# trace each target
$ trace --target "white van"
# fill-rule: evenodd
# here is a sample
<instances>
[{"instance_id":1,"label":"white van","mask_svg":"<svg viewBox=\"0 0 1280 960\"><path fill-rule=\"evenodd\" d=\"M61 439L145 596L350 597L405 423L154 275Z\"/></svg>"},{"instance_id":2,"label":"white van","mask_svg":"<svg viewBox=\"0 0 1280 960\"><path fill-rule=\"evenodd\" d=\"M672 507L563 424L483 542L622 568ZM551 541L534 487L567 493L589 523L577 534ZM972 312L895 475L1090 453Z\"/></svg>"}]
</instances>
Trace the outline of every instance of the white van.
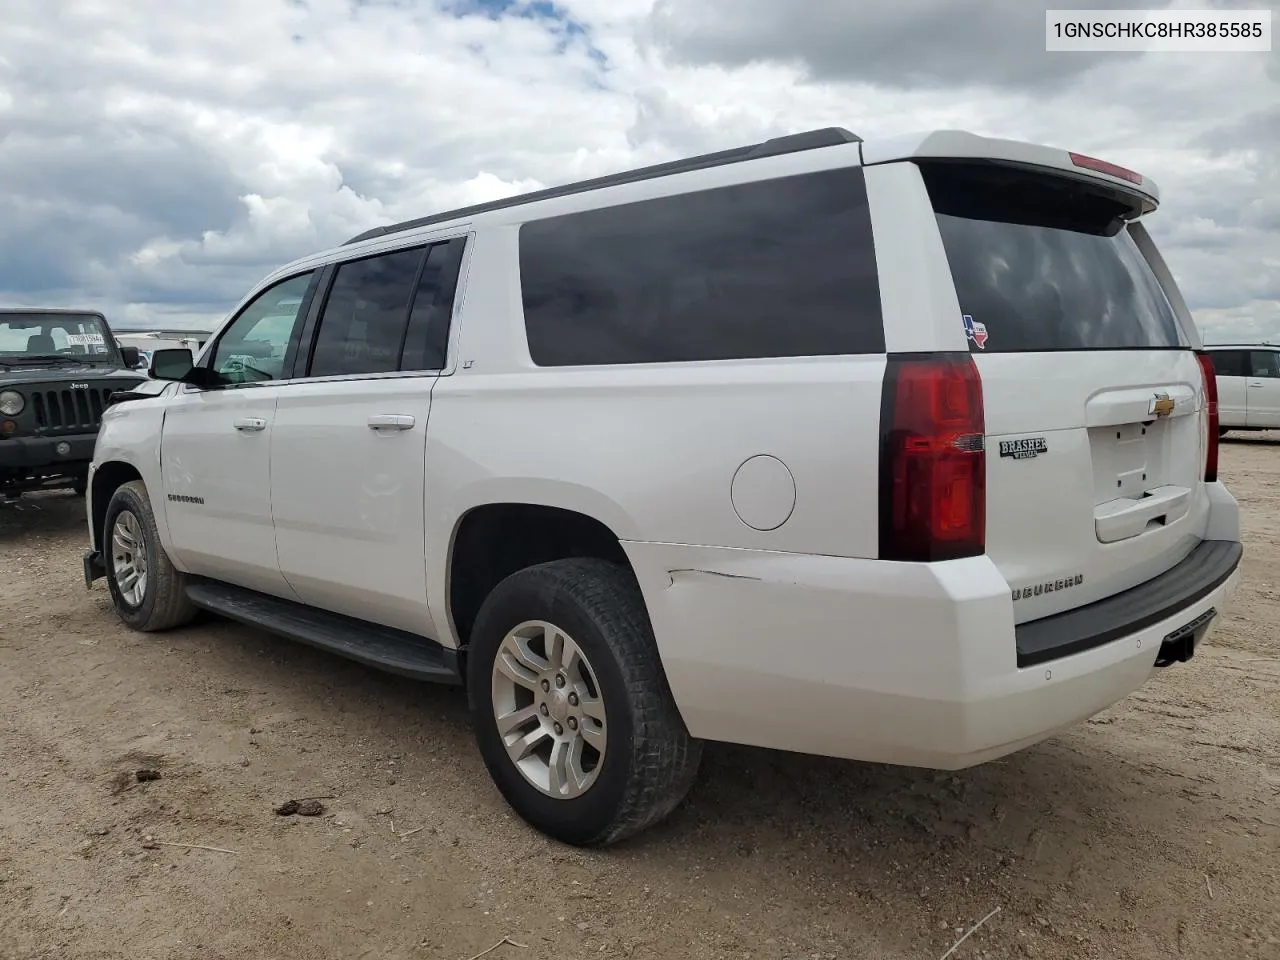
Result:
<instances>
[{"instance_id":1,"label":"white van","mask_svg":"<svg viewBox=\"0 0 1280 960\"><path fill-rule=\"evenodd\" d=\"M1020 749L1100 711L1143 684L1155 668L1189 659L1229 599L1242 553L1236 501L1218 480L1215 378L1185 304L1140 219L1157 208L1156 186L1143 175L1064 150L945 131L872 143L830 128L380 228L280 269L252 288L195 361L187 351L156 351L149 382L104 417L92 476L86 580L105 576L120 618L143 632L179 627L201 608L404 675L467 685L479 750L504 797L534 826L570 844L610 843L656 822L682 800L708 740L899 764L959 769Z\"/></svg>"},{"instance_id":2,"label":"white van","mask_svg":"<svg viewBox=\"0 0 1280 960\"><path fill-rule=\"evenodd\" d=\"M1232 430L1257 430L1280 429L1280 346L1263 343L1206 346L1214 364L1219 394L1219 423L1220 435Z\"/></svg>"}]
</instances>

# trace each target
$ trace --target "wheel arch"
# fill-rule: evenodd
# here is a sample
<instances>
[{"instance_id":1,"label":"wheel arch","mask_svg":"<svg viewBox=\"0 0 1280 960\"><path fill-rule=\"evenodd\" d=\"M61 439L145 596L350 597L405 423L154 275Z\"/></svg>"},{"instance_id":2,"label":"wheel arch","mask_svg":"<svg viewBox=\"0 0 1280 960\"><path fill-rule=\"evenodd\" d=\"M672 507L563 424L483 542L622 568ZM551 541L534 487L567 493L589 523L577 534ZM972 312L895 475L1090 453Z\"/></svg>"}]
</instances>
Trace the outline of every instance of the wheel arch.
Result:
<instances>
[{"instance_id":1,"label":"wheel arch","mask_svg":"<svg viewBox=\"0 0 1280 960\"><path fill-rule=\"evenodd\" d=\"M445 619L459 649L466 646L479 608L492 589L510 574L535 564L577 557L592 557L612 561L631 571L632 567L617 529L592 512L559 504L519 499L475 503L457 517L449 538L444 581Z\"/></svg>"},{"instance_id":2,"label":"wheel arch","mask_svg":"<svg viewBox=\"0 0 1280 960\"><path fill-rule=\"evenodd\" d=\"M133 464L120 460L113 460L96 465L87 493L88 501L87 505L91 530L91 544L100 550L104 545L103 541L106 512L112 496L118 488L126 483L137 480L145 482L141 473Z\"/></svg>"},{"instance_id":3,"label":"wheel arch","mask_svg":"<svg viewBox=\"0 0 1280 960\"><path fill-rule=\"evenodd\" d=\"M175 385L169 384L156 396L113 405L107 408L96 440L86 504L92 545L96 549L102 546L99 541L110 497L121 484L133 480L141 480L148 492L160 540L166 551L173 555L162 489L161 444L165 420L164 398Z\"/></svg>"}]
</instances>

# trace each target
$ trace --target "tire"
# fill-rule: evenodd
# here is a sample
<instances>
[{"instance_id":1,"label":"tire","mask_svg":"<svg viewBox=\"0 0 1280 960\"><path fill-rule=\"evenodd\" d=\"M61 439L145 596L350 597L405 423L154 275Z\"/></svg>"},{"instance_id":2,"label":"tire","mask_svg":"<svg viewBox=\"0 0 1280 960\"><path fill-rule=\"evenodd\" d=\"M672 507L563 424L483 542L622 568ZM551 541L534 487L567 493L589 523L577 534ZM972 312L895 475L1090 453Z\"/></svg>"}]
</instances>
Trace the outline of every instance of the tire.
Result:
<instances>
[{"instance_id":1,"label":"tire","mask_svg":"<svg viewBox=\"0 0 1280 960\"><path fill-rule=\"evenodd\" d=\"M114 492L107 506L101 542L108 586L118 615L130 628L145 632L162 631L186 624L194 618L197 611L185 594L185 576L174 568L161 544L147 491L142 481L134 481L122 485ZM135 583L128 579L131 556L135 570L140 556L144 573L141 590L135 592Z\"/></svg>"},{"instance_id":2,"label":"tire","mask_svg":"<svg viewBox=\"0 0 1280 960\"><path fill-rule=\"evenodd\" d=\"M555 561L523 569L502 581L485 600L475 622L467 655L469 701L478 745L487 769L507 803L531 826L558 841L577 846L605 846L640 832L670 814L685 797L695 780L703 744L691 738L678 712L663 671L641 591L631 572L613 562L586 558ZM558 797L533 781L513 759L499 730L498 714L515 716L515 711L540 713L507 737L518 739L523 728L549 742L547 770L557 744L549 729L563 719L566 732L579 705L576 740L588 745L605 733L593 769L566 790ZM567 669L573 679L558 693L543 686L544 675L528 687L528 703L510 703L506 692L524 690L505 669L494 669L501 653L509 666L512 637L532 637L530 649L537 647L541 630L544 659L555 632L564 635L563 648L576 647L586 667ZM584 772L594 747L564 747L569 762ZM532 755L523 762L539 768L540 758ZM598 725L592 714L599 713L604 722ZM597 736L586 737L589 726ZM550 714L540 709L549 702Z\"/></svg>"}]
</instances>

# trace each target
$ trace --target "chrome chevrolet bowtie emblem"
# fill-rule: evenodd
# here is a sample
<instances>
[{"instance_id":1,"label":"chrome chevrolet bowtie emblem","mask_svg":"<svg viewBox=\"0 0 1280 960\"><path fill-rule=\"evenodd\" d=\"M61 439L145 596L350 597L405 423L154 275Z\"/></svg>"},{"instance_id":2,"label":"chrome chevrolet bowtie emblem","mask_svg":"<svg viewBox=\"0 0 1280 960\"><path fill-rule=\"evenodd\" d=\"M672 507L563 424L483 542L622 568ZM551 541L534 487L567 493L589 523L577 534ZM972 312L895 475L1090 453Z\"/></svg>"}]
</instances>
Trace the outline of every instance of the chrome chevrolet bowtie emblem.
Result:
<instances>
[{"instance_id":1,"label":"chrome chevrolet bowtie emblem","mask_svg":"<svg viewBox=\"0 0 1280 960\"><path fill-rule=\"evenodd\" d=\"M1176 403L1167 393L1156 393L1153 397L1149 404L1149 413L1158 417L1165 417L1171 414L1175 407Z\"/></svg>"}]
</instances>

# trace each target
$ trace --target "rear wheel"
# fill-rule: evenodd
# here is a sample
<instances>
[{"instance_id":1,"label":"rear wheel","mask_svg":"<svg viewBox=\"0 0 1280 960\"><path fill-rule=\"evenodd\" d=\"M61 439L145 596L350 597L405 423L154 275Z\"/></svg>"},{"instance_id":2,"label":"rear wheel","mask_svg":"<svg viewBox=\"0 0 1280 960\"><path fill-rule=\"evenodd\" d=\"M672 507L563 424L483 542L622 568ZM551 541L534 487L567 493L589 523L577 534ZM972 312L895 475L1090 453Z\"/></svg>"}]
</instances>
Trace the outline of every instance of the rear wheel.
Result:
<instances>
[{"instance_id":1,"label":"rear wheel","mask_svg":"<svg viewBox=\"0 0 1280 960\"><path fill-rule=\"evenodd\" d=\"M702 744L690 737L679 715L663 672L642 596L631 572L612 562L594 559L570 559L533 566L510 576L496 587L479 611L468 652L468 686L477 741L488 770L507 802L526 822L555 839L575 845L602 845L616 842L661 820L682 801L695 779Z\"/></svg>"},{"instance_id":2,"label":"rear wheel","mask_svg":"<svg viewBox=\"0 0 1280 960\"><path fill-rule=\"evenodd\" d=\"M121 485L111 497L106 510L102 547L108 586L118 615L129 627L146 632L163 630L182 625L192 620L197 612L185 594L185 576L174 568L161 544L147 491L141 480Z\"/></svg>"}]
</instances>

